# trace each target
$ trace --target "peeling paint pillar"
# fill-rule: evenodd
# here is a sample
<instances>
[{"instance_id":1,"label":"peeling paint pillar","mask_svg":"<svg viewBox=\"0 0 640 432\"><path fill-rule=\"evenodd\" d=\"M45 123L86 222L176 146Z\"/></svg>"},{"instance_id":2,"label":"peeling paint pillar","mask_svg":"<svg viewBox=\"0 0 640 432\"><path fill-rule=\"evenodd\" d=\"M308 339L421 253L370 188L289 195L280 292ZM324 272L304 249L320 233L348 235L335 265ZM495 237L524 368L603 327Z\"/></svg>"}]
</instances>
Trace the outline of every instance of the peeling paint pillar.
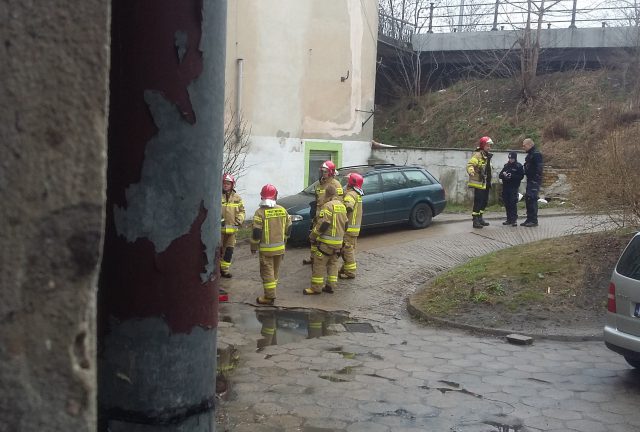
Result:
<instances>
[{"instance_id":1,"label":"peeling paint pillar","mask_svg":"<svg viewBox=\"0 0 640 432\"><path fill-rule=\"evenodd\" d=\"M213 431L215 427L214 405L215 395L217 305L217 282L212 282L219 236L220 202L223 136L226 0L112 0L112 31L105 246L98 296L98 381L99 431Z\"/></svg>"}]
</instances>

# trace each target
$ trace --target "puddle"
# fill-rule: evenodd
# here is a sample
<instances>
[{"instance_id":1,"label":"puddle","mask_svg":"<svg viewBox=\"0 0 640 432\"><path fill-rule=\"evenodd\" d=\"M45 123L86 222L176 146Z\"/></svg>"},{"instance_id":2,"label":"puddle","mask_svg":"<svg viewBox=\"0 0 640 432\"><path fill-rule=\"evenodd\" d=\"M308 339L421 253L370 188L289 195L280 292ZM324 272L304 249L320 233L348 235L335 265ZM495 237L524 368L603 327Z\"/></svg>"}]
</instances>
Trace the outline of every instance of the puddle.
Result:
<instances>
[{"instance_id":1,"label":"puddle","mask_svg":"<svg viewBox=\"0 0 640 432\"><path fill-rule=\"evenodd\" d=\"M219 321L234 323L235 328L249 335L255 334L258 340L256 348L260 350L267 346L286 344L312 338L330 335L336 333L331 327L337 324L343 324L349 321L349 313L327 312L318 310L296 309L255 308L247 305L232 303L221 304L219 311Z\"/></svg>"}]
</instances>

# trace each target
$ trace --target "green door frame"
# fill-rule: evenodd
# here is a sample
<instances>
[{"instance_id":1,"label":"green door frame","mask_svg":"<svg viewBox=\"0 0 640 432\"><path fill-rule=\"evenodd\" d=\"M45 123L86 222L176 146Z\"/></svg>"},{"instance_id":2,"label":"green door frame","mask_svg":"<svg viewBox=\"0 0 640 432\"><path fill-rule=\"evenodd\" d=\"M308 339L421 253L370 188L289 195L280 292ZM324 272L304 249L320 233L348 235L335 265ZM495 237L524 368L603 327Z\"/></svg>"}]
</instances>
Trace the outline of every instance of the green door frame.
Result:
<instances>
[{"instance_id":1,"label":"green door frame","mask_svg":"<svg viewBox=\"0 0 640 432\"><path fill-rule=\"evenodd\" d=\"M331 159L335 163L336 167L341 167L342 161L342 143L338 142L314 141L305 141L304 146L305 165L304 182L305 188L308 183L309 177L309 162L310 152L314 150L319 151L325 151L333 153L336 157Z\"/></svg>"}]
</instances>

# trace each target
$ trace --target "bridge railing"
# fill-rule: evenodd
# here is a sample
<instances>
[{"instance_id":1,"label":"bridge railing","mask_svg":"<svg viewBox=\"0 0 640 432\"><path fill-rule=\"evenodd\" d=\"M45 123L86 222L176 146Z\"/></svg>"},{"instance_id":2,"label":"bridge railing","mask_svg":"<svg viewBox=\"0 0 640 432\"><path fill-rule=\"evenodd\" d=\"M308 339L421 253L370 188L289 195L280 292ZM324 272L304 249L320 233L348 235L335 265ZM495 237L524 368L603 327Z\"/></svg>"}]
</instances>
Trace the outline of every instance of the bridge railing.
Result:
<instances>
[{"instance_id":1,"label":"bridge railing","mask_svg":"<svg viewBox=\"0 0 640 432\"><path fill-rule=\"evenodd\" d=\"M412 9L404 11L403 16L413 17L413 23L396 18L383 9L379 11L380 25L380 33L395 39L405 41L414 33L491 31L519 29L526 27L527 9L531 4L531 26L537 26L538 14L542 1L510 0L461 0L458 5L438 5L434 2L418 1ZM601 2L594 6L592 1L584 0L567 0L551 1L547 0L542 17L543 28L640 26L640 5L634 1L610 3Z\"/></svg>"},{"instance_id":2,"label":"bridge railing","mask_svg":"<svg viewBox=\"0 0 640 432\"><path fill-rule=\"evenodd\" d=\"M379 34L393 39L399 41L410 43L412 35L415 33L415 28L413 24L407 21L396 18L392 16L388 15L381 11L379 11L379 19L378 30Z\"/></svg>"}]
</instances>

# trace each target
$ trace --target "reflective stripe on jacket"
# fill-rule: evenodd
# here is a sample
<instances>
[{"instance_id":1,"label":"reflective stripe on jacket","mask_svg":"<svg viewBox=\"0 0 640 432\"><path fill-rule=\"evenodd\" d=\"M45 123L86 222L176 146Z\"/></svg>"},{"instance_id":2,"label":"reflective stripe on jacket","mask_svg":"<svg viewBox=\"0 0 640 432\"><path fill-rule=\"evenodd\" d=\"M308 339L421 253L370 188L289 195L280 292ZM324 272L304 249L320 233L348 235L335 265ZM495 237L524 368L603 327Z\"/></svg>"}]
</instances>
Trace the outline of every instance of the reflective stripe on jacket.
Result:
<instances>
[{"instance_id":1,"label":"reflective stripe on jacket","mask_svg":"<svg viewBox=\"0 0 640 432\"><path fill-rule=\"evenodd\" d=\"M227 194L223 191L222 196L222 218L224 222L221 228L221 232L224 234L232 234L237 232L239 228L245 220L245 211L242 199L234 190Z\"/></svg>"},{"instance_id":2,"label":"reflective stripe on jacket","mask_svg":"<svg viewBox=\"0 0 640 432\"><path fill-rule=\"evenodd\" d=\"M313 229L318 241L325 244L333 249L340 249L343 242L347 220L347 214L345 205L341 202L339 198L335 198L323 205L318 215L316 223ZM319 229L325 222L330 225L322 234Z\"/></svg>"},{"instance_id":3,"label":"reflective stripe on jacket","mask_svg":"<svg viewBox=\"0 0 640 432\"><path fill-rule=\"evenodd\" d=\"M486 189L487 185L487 172L490 172L490 161L487 157L485 152L479 149L477 149L473 154L470 160L468 161L466 169L469 176L468 187L480 189Z\"/></svg>"},{"instance_id":4,"label":"reflective stripe on jacket","mask_svg":"<svg viewBox=\"0 0 640 432\"><path fill-rule=\"evenodd\" d=\"M291 224L290 216L283 207L277 205L273 208L265 207L261 207L255 211L253 222L253 229L259 229L262 233L260 240L251 239L252 246L257 248L260 252L266 255L280 255L285 253L286 234Z\"/></svg>"},{"instance_id":5,"label":"reflective stripe on jacket","mask_svg":"<svg viewBox=\"0 0 640 432\"><path fill-rule=\"evenodd\" d=\"M362 216L362 198L354 189L347 189L343 201L347 209L351 211L348 212L348 224L346 232L347 235L358 236L360 231Z\"/></svg>"}]
</instances>

